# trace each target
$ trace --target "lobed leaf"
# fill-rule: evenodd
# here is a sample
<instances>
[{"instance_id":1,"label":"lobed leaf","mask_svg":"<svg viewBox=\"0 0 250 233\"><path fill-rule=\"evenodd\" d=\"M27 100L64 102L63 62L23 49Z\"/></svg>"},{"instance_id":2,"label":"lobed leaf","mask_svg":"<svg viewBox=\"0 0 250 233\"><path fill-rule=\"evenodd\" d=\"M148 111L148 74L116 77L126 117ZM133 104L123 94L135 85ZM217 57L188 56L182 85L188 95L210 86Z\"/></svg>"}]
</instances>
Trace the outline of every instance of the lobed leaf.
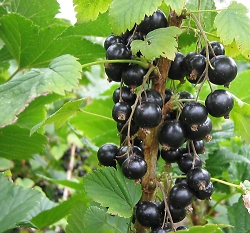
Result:
<instances>
[{"instance_id":1,"label":"lobed leaf","mask_svg":"<svg viewBox=\"0 0 250 233\"><path fill-rule=\"evenodd\" d=\"M130 179L125 178L120 169L117 170L112 167L106 167L97 170L89 174L84 177L84 187L87 194L90 197L95 201L99 203L104 207L109 207L108 212L112 214L117 214L121 217L129 218L132 214L133 208L139 200L142 193L140 184L135 184L133 180L128 180Z\"/></svg>"},{"instance_id":2,"label":"lobed leaf","mask_svg":"<svg viewBox=\"0 0 250 233\"><path fill-rule=\"evenodd\" d=\"M171 7L171 9L175 11L178 16L180 16L184 7L186 3L186 0L181 0L177 1L173 0L164 0L164 1L166 4L167 5Z\"/></svg>"},{"instance_id":3,"label":"lobed leaf","mask_svg":"<svg viewBox=\"0 0 250 233\"><path fill-rule=\"evenodd\" d=\"M250 18L246 15L248 11L246 7L242 4L235 1L233 1L228 7L228 8L221 11L215 18L214 24L217 29L217 35L220 36L221 40L225 45L230 44L235 40L238 47L243 56L247 58L248 59L250 59L250 47L249 42L250 38L250 34L249 30L250 26Z\"/></svg>"},{"instance_id":4,"label":"lobed leaf","mask_svg":"<svg viewBox=\"0 0 250 233\"><path fill-rule=\"evenodd\" d=\"M131 49L134 54L135 54L139 51L141 52L144 57L148 60L150 60L154 58L164 57L170 59L170 60L174 60L178 45L176 40L175 37L181 34L181 30L179 28L172 26L173 27L164 28L160 28L148 33L144 41L140 40L134 40L131 44Z\"/></svg>"},{"instance_id":5,"label":"lobed leaf","mask_svg":"<svg viewBox=\"0 0 250 233\"><path fill-rule=\"evenodd\" d=\"M64 94L64 91L69 91L73 88L77 86L78 81L81 77L80 70L81 72L81 65L77 62L75 58L69 55L63 55L63 56L56 58L50 63L49 68L41 70L35 69L31 70L23 75L15 78L4 84L0 86L0 125L3 126L12 122L16 121L16 115L23 111L32 100L39 96L47 94L53 92L62 95Z\"/></svg>"},{"instance_id":6,"label":"lobed leaf","mask_svg":"<svg viewBox=\"0 0 250 233\"><path fill-rule=\"evenodd\" d=\"M144 19L145 15L149 16L153 14L161 4L163 2L160 0L146 0L148 1L140 0L126 0L122 1L118 0L113 0L109 11L110 15L110 21L112 29L115 34L119 34L126 31L127 29L131 30L134 26L136 22L138 24Z\"/></svg>"}]
</instances>

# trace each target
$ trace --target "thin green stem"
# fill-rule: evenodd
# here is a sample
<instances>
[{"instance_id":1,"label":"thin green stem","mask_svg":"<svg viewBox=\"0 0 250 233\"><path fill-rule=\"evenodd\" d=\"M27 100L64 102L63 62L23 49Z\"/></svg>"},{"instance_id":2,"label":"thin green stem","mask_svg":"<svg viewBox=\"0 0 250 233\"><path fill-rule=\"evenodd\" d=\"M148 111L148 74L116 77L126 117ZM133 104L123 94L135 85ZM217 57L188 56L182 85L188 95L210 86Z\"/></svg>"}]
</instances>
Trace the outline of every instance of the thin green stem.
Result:
<instances>
[{"instance_id":1,"label":"thin green stem","mask_svg":"<svg viewBox=\"0 0 250 233\"><path fill-rule=\"evenodd\" d=\"M93 62L84 64L83 66L82 64L82 68L85 68L90 66L103 64L114 63L130 63L137 64L143 67L144 68L149 68L149 64L138 60L100 60Z\"/></svg>"},{"instance_id":2,"label":"thin green stem","mask_svg":"<svg viewBox=\"0 0 250 233\"><path fill-rule=\"evenodd\" d=\"M200 33L200 30L192 27L186 26L182 26L181 29L186 29L188 31L190 29L196 33ZM215 34L208 32L204 31L204 32L207 36L211 36L219 39L219 37Z\"/></svg>"},{"instance_id":3,"label":"thin green stem","mask_svg":"<svg viewBox=\"0 0 250 233\"><path fill-rule=\"evenodd\" d=\"M213 9L215 10L191 10L187 11L187 14L194 13L206 13L206 12L210 13L215 12L217 13L223 10L224 9L215 9L217 10Z\"/></svg>"}]
</instances>

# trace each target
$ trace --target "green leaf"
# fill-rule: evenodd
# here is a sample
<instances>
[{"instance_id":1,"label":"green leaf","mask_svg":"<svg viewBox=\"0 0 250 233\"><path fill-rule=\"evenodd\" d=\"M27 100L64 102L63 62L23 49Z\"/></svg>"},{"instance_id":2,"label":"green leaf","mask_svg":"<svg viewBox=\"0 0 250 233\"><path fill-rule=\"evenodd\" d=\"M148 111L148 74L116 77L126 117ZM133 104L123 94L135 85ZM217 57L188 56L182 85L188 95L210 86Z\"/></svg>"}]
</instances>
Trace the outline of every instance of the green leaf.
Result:
<instances>
[{"instance_id":1,"label":"green leaf","mask_svg":"<svg viewBox=\"0 0 250 233\"><path fill-rule=\"evenodd\" d=\"M229 207L228 208L228 217L230 224L234 226L234 232L237 232L248 233L250 228L249 214L246 208L242 199L242 197L240 197L238 201L233 205ZM237 217L236 215L237 212Z\"/></svg>"},{"instance_id":2,"label":"green leaf","mask_svg":"<svg viewBox=\"0 0 250 233\"><path fill-rule=\"evenodd\" d=\"M229 6L227 9L221 11L216 17L214 22L215 26L217 29L217 35L220 36L221 40L224 44L230 44L235 40L237 45L243 56L244 56L249 59L250 59L250 47L249 43L250 39L250 34L249 30L250 26L250 18L246 15L248 11L246 7L242 4L235 1L233 1Z\"/></svg>"},{"instance_id":3,"label":"green leaf","mask_svg":"<svg viewBox=\"0 0 250 233\"><path fill-rule=\"evenodd\" d=\"M118 0L113 0L112 4L109 11L110 11L110 21L113 31L115 34L119 34L126 31L126 29L132 29L136 22L138 24L144 19L145 15L149 16L153 14L161 4L163 0L146 0L148 1L140 0L126 0L122 1Z\"/></svg>"},{"instance_id":4,"label":"green leaf","mask_svg":"<svg viewBox=\"0 0 250 233\"><path fill-rule=\"evenodd\" d=\"M108 9L112 1L113 0L73 0L74 4L75 5L76 5L75 9L77 13L77 19L78 23L86 22L91 20L95 20L98 17L99 13L105 13Z\"/></svg>"},{"instance_id":5,"label":"green leaf","mask_svg":"<svg viewBox=\"0 0 250 233\"><path fill-rule=\"evenodd\" d=\"M106 211L95 206L90 206L87 210L83 220L85 228L84 229L86 233L90 233L94 232L99 233L123 233L127 231L127 227L129 223L129 219L118 217L120 216L113 216L106 213Z\"/></svg>"},{"instance_id":6,"label":"green leaf","mask_svg":"<svg viewBox=\"0 0 250 233\"><path fill-rule=\"evenodd\" d=\"M72 28L60 25L53 25L49 27L40 29L40 28L32 23L32 21L27 19L20 15L12 13L4 16L0 19L0 37L4 42L9 51L16 60L17 61L19 70L24 68L41 67L45 67L56 57L66 54L70 54L78 58L80 63L85 63L97 60L99 58L105 56L105 51L103 47L99 45L82 38L82 36L72 34ZM12 31L8 29L12 27Z\"/></svg>"},{"instance_id":7,"label":"green leaf","mask_svg":"<svg viewBox=\"0 0 250 233\"><path fill-rule=\"evenodd\" d=\"M11 12L19 13L27 18L32 20L35 24L42 26L46 26L50 25L54 18L57 13L59 13L59 3L55 0L42 0L44 1L36 0L31 0L33 1L27 0L12 0L9 5L7 9Z\"/></svg>"},{"instance_id":8,"label":"green leaf","mask_svg":"<svg viewBox=\"0 0 250 233\"><path fill-rule=\"evenodd\" d=\"M205 233L222 233L224 232L220 229L223 228L227 228L232 227L231 225L219 224L207 224L203 226L193 226L191 227L187 230L181 230L177 232L182 233L202 233L200 232Z\"/></svg>"},{"instance_id":9,"label":"green leaf","mask_svg":"<svg viewBox=\"0 0 250 233\"><path fill-rule=\"evenodd\" d=\"M14 165L12 161L4 158L0 158L0 171L3 171L13 168Z\"/></svg>"},{"instance_id":10,"label":"green leaf","mask_svg":"<svg viewBox=\"0 0 250 233\"><path fill-rule=\"evenodd\" d=\"M80 70L81 72L81 65L77 62L75 58L69 55L63 55L63 56L56 58L50 63L49 68L41 70L34 69L28 72L21 76L15 78L4 84L0 86L0 125L4 125L9 124L15 121L18 114L23 111L32 100L41 95L53 92L63 95L65 91L69 91L73 88L77 86L78 81L81 77Z\"/></svg>"},{"instance_id":11,"label":"green leaf","mask_svg":"<svg viewBox=\"0 0 250 233\"><path fill-rule=\"evenodd\" d=\"M20 186L15 186L4 177L0 173L0 204L1 208L0 215L0 232L3 232L9 228L13 227L17 223L25 219L29 211L31 211L37 204L41 200L42 196L41 192L34 190L30 189L26 189Z\"/></svg>"},{"instance_id":12,"label":"green leaf","mask_svg":"<svg viewBox=\"0 0 250 233\"><path fill-rule=\"evenodd\" d=\"M28 129L21 128L16 125L9 125L11 126L7 126L4 128L0 129L0 156L7 159L18 159L18 160L31 158L33 154L43 152L47 143L47 138L44 136L40 134L36 133L31 136L30 137L30 133Z\"/></svg>"},{"instance_id":13,"label":"green leaf","mask_svg":"<svg viewBox=\"0 0 250 233\"><path fill-rule=\"evenodd\" d=\"M99 203L104 207L109 206L108 213L117 214L122 217L128 218L132 216L133 208L140 198L142 193L140 184L135 184L133 180L128 180L130 179L125 178L120 169L117 170L112 167L105 167L88 174L84 178L84 187L88 196L92 198L95 201Z\"/></svg>"},{"instance_id":14,"label":"green leaf","mask_svg":"<svg viewBox=\"0 0 250 233\"><path fill-rule=\"evenodd\" d=\"M234 106L231 112L230 113L230 119L234 121L235 128L235 134L240 137L244 140L249 143L250 141L250 127L249 123L250 119L250 105L246 103L245 103L235 96L234 97Z\"/></svg>"},{"instance_id":15,"label":"green leaf","mask_svg":"<svg viewBox=\"0 0 250 233\"><path fill-rule=\"evenodd\" d=\"M186 0L181 0L177 1L173 0L165 0L163 1L167 4L166 5L170 6L172 10L174 10L177 14L178 16L181 15L181 14L186 2Z\"/></svg>"},{"instance_id":16,"label":"green leaf","mask_svg":"<svg viewBox=\"0 0 250 233\"><path fill-rule=\"evenodd\" d=\"M132 41L131 45L131 49L134 54L135 54L139 51L141 52L144 57L148 60L150 60L154 58L164 57L170 59L170 60L174 60L178 45L176 40L175 38L176 36L181 34L181 30L179 28L172 26L173 27L164 28L160 28L152 31L148 33L144 41L140 40L136 40Z\"/></svg>"},{"instance_id":17,"label":"green leaf","mask_svg":"<svg viewBox=\"0 0 250 233\"><path fill-rule=\"evenodd\" d=\"M76 112L80 111L80 106L83 102L83 99L79 99L79 100L70 101L64 104L60 109L50 116L45 120L41 122L37 125L31 129L31 134L35 132L41 127L48 124L54 123L56 129L60 128L72 115L76 114Z\"/></svg>"},{"instance_id":18,"label":"green leaf","mask_svg":"<svg viewBox=\"0 0 250 233\"><path fill-rule=\"evenodd\" d=\"M82 202L81 202L73 208L70 214L70 215L67 220L68 224L66 227L66 233L86 233L84 230L84 215L86 211L87 207L86 203Z\"/></svg>"}]
</instances>

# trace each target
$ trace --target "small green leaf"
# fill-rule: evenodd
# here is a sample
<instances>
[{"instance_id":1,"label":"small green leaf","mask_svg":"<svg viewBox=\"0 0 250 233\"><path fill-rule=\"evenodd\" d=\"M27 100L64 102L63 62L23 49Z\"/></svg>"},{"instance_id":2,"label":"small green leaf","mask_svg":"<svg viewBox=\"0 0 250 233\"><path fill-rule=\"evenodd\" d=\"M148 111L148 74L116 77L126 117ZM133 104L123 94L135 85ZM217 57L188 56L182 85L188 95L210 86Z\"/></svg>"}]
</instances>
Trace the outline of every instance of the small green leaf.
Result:
<instances>
[{"instance_id":1,"label":"small green leaf","mask_svg":"<svg viewBox=\"0 0 250 233\"><path fill-rule=\"evenodd\" d=\"M15 186L4 177L0 173L0 204L1 208L0 215L0 232L3 232L9 228L13 227L16 223L20 222L25 219L30 211L37 205L40 200L41 202L42 195L40 191L30 189L26 189L20 186Z\"/></svg>"},{"instance_id":2,"label":"small green leaf","mask_svg":"<svg viewBox=\"0 0 250 233\"><path fill-rule=\"evenodd\" d=\"M77 13L77 19L78 23L87 22L91 20L95 20L98 17L99 13L103 13L107 11L112 1L113 0L73 0L74 4L75 5L76 5L75 9Z\"/></svg>"},{"instance_id":3,"label":"small green leaf","mask_svg":"<svg viewBox=\"0 0 250 233\"><path fill-rule=\"evenodd\" d=\"M72 115L76 114L76 112L80 111L80 106L83 102L83 99L78 99L80 100L71 101L64 104L60 109L50 116L45 120L41 122L37 125L31 129L31 134L35 132L41 127L48 124L54 123L56 129L60 128Z\"/></svg>"},{"instance_id":4,"label":"small green leaf","mask_svg":"<svg viewBox=\"0 0 250 233\"><path fill-rule=\"evenodd\" d=\"M131 44L131 48L134 54L135 54L139 51L141 52L144 57L148 60L150 60L154 58L164 57L170 59L170 60L174 60L178 45L176 40L175 38L176 36L181 34L181 30L179 28L172 26L173 27L164 28L160 28L155 30L148 33L144 41L138 40L134 40Z\"/></svg>"},{"instance_id":5,"label":"small green leaf","mask_svg":"<svg viewBox=\"0 0 250 233\"><path fill-rule=\"evenodd\" d=\"M4 171L9 169L13 167L14 165L12 161L4 158L0 158L0 171Z\"/></svg>"},{"instance_id":6,"label":"small green leaf","mask_svg":"<svg viewBox=\"0 0 250 233\"><path fill-rule=\"evenodd\" d=\"M110 20L113 31L115 34L119 34L126 31L126 29L132 29L136 22L138 25L144 18L146 14L148 16L153 14L161 4L163 0L146 0L148 1L140 0L122 0L124 1L117 0L113 0L112 4L110 8Z\"/></svg>"},{"instance_id":7,"label":"small green leaf","mask_svg":"<svg viewBox=\"0 0 250 233\"><path fill-rule=\"evenodd\" d=\"M77 86L78 81L81 77L80 70L81 72L81 67L80 63L75 60L77 59L69 55L63 55L63 56L56 58L50 63L49 68L41 70L34 69L0 86L0 125L4 125L9 124L15 121L18 114L23 111L32 100L37 97L48 93L53 92L63 95L65 90L68 91Z\"/></svg>"},{"instance_id":8,"label":"small green leaf","mask_svg":"<svg viewBox=\"0 0 250 233\"><path fill-rule=\"evenodd\" d=\"M7 126L4 128L0 129L0 156L7 159L15 159L19 160L23 159L27 159L32 158L33 154L43 152L47 143L47 138L43 135L36 133L31 136L30 137L30 133L28 129L21 128L16 125L9 125L11 126Z\"/></svg>"},{"instance_id":9,"label":"small green leaf","mask_svg":"<svg viewBox=\"0 0 250 233\"><path fill-rule=\"evenodd\" d=\"M220 36L221 40L224 44L230 44L235 40L238 47L241 52L246 58L250 59L250 43L249 45L250 38L250 34L249 30L250 26L250 18L246 15L248 11L246 7L242 4L235 1L233 1L229 6L229 7L221 11L215 18L214 24L217 29L217 35Z\"/></svg>"},{"instance_id":10,"label":"small green leaf","mask_svg":"<svg viewBox=\"0 0 250 233\"><path fill-rule=\"evenodd\" d=\"M235 129L235 134L240 137L244 140L249 143L250 141L250 127L249 123L250 119L250 105L246 103L245 103L235 96L234 97L234 106L231 112L230 113L230 119L234 121Z\"/></svg>"},{"instance_id":11,"label":"small green leaf","mask_svg":"<svg viewBox=\"0 0 250 233\"><path fill-rule=\"evenodd\" d=\"M122 217L128 218L132 216L133 208L140 198L142 193L140 184L135 184L133 180L128 180L130 179L125 178L120 169L117 170L112 167L106 167L97 170L89 174L84 177L84 187L88 196L92 198L95 201L99 203L104 207L109 207L108 213L117 214Z\"/></svg>"},{"instance_id":12,"label":"small green leaf","mask_svg":"<svg viewBox=\"0 0 250 233\"><path fill-rule=\"evenodd\" d=\"M178 16L181 15L181 14L186 2L186 0L178 0L180 1L172 0L165 0L163 1L167 4L166 5L170 6L172 10L174 10L177 14Z\"/></svg>"}]
</instances>

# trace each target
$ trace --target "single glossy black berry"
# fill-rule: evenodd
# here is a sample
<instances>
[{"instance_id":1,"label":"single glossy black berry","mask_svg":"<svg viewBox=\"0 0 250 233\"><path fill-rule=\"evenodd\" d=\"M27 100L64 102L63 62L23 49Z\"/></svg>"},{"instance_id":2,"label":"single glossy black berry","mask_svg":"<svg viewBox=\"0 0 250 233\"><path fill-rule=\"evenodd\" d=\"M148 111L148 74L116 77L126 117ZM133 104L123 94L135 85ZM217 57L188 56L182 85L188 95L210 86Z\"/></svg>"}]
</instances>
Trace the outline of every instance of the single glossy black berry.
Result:
<instances>
[{"instance_id":1,"label":"single glossy black berry","mask_svg":"<svg viewBox=\"0 0 250 233\"><path fill-rule=\"evenodd\" d=\"M188 185L179 183L179 184L174 185L171 189L169 195L169 201L170 205L171 205L175 208L179 209L184 208L191 204L193 200L193 196L192 192L189 187Z\"/></svg>"},{"instance_id":2,"label":"single glossy black berry","mask_svg":"<svg viewBox=\"0 0 250 233\"><path fill-rule=\"evenodd\" d=\"M165 90L165 94L164 103L166 103L170 100L173 95L172 89L171 91L169 88L166 88Z\"/></svg>"},{"instance_id":3,"label":"single glossy black berry","mask_svg":"<svg viewBox=\"0 0 250 233\"><path fill-rule=\"evenodd\" d=\"M97 155L98 161L99 161L101 165L108 166L115 166L116 164L115 159L117 155L119 150L117 145L116 145L112 143L107 143L103 145L98 149Z\"/></svg>"},{"instance_id":4,"label":"single glossy black berry","mask_svg":"<svg viewBox=\"0 0 250 233\"><path fill-rule=\"evenodd\" d=\"M228 91L224 90L215 90L208 95L205 101L205 104L209 114L212 116L216 117L220 117L225 116L223 117L228 118L230 112L233 108L234 104L234 100L233 97Z\"/></svg>"},{"instance_id":5,"label":"single glossy black berry","mask_svg":"<svg viewBox=\"0 0 250 233\"><path fill-rule=\"evenodd\" d=\"M190 153L185 153L181 155L177 163L178 163L178 166L181 171L186 174L192 167L193 165L193 161L194 163L194 167L200 167L202 166L202 162L200 158L201 157L196 156L194 160L193 153L192 154Z\"/></svg>"},{"instance_id":6,"label":"single glossy black berry","mask_svg":"<svg viewBox=\"0 0 250 233\"><path fill-rule=\"evenodd\" d=\"M192 169L188 172L186 177L188 186L193 190L197 192L201 190L205 190L208 185L210 182L210 175L208 171L202 168L197 167Z\"/></svg>"},{"instance_id":7,"label":"single glossy black berry","mask_svg":"<svg viewBox=\"0 0 250 233\"><path fill-rule=\"evenodd\" d=\"M223 45L219 42L215 41L211 41L213 42L210 42L211 48L212 46L213 52L212 51L210 47L210 46L208 46L209 52L209 59L211 59L215 56L221 55L225 55L225 49ZM201 54L206 57L206 46L204 46L200 52L200 54Z\"/></svg>"},{"instance_id":8,"label":"single glossy black berry","mask_svg":"<svg viewBox=\"0 0 250 233\"><path fill-rule=\"evenodd\" d=\"M132 106L134 103L136 99L136 94L135 94L131 92L129 87L125 86L120 87L122 88L118 87L113 93L113 102L116 103L120 101L120 95L122 100L122 101L126 102L130 105Z\"/></svg>"},{"instance_id":9,"label":"single glossy black berry","mask_svg":"<svg viewBox=\"0 0 250 233\"><path fill-rule=\"evenodd\" d=\"M174 60L171 64L168 74L168 77L173 80L182 80L184 77L186 73L183 66L183 60L185 56L180 52L177 52Z\"/></svg>"},{"instance_id":10,"label":"single glossy black berry","mask_svg":"<svg viewBox=\"0 0 250 233\"><path fill-rule=\"evenodd\" d=\"M120 82L121 80L123 67L119 64L109 64L105 66L105 72L109 79L109 81Z\"/></svg>"},{"instance_id":11,"label":"single glossy black berry","mask_svg":"<svg viewBox=\"0 0 250 233\"><path fill-rule=\"evenodd\" d=\"M130 50L125 44L121 43L116 43L109 46L106 52L106 58L109 60L124 60L131 59L132 54Z\"/></svg>"},{"instance_id":12,"label":"single glossy black berry","mask_svg":"<svg viewBox=\"0 0 250 233\"><path fill-rule=\"evenodd\" d=\"M117 122L121 122L125 123L128 119L129 118L132 111L131 107L128 103L124 102L117 102L113 107L112 111L112 115L113 119Z\"/></svg>"},{"instance_id":13,"label":"single glossy black berry","mask_svg":"<svg viewBox=\"0 0 250 233\"><path fill-rule=\"evenodd\" d=\"M188 141L186 145L186 147L187 151L189 147L190 152L193 152L193 145L197 154L201 154L205 153L205 147L204 140L199 140L197 141Z\"/></svg>"},{"instance_id":14,"label":"single glossy black berry","mask_svg":"<svg viewBox=\"0 0 250 233\"><path fill-rule=\"evenodd\" d=\"M184 226L178 226L176 229L176 231L185 230L189 229L188 228Z\"/></svg>"},{"instance_id":15,"label":"single glossy black berry","mask_svg":"<svg viewBox=\"0 0 250 233\"><path fill-rule=\"evenodd\" d=\"M172 228L168 226L164 226L163 229L161 226L157 228L152 230L151 233L167 233L172 231Z\"/></svg>"},{"instance_id":16,"label":"single glossy black berry","mask_svg":"<svg viewBox=\"0 0 250 233\"><path fill-rule=\"evenodd\" d=\"M123 38L119 36L116 36L112 34L112 35L109 36L105 39L104 44L104 48L107 50L108 49L110 45L118 43L124 43Z\"/></svg>"},{"instance_id":17,"label":"single glossy black berry","mask_svg":"<svg viewBox=\"0 0 250 233\"><path fill-rule=\"evenodd\" d=\"M122 166L122 171L125 177L126 177L129 179L136 180L141 178L146 174L147 170L147 165L145 161L142 157L138 156L130 156L123 162L121 168Z\"/></svg>"},{"instance_id":18,"label":"single glossy black berry","mask_svg":"<svg viewBox=\"0 0 250 233\"><path fill-rule=\"evenodd\" d=\"M136 64L132 64L123 69L122 75L122 79L124 83L128 86L132 87L136 87L141 85L143 81L143 77L146 75L147 71L147 69L145 69L142 67Z\"/></svg>"},{"instance_id":19,"label":"single glossy black berry","mask_svg":"<svg viewBox=\"0 0 250 233\"><path fill-rule=\"evenodd\" d=\"M181 150L177 149L173 150L169 149L171 150L167 150L161 149L161 156L163 160L167 163L172 163L177 162L180 158L180 157L182 154Z\"/></svg>"},{"instance_id":20,"label":"single glossy black berry","mask_svg":"<svg viewBox=\"0 0 250 233\"><path fill-rule=\"evenodd\" d=\"M190 62L191 58L192 58L199 53L194 52L191 52L187 54L183 59L182 66L183 64L183 69L185 70L186 74L186 75L190 74L191 70L190 72Z\"/></svg>"},{"instance_id":21,"label":"single glossy black berry","mask_svg":"<svg viewBox=\"0 0 250 233\"><path fill-rule=\"evenodd\" d=\"M148 102L146 101L139 104L137 105L133 116L135 122L139 127L144 128L152 128L158 126L161 121L162 114L160 106L156 103L152 102Z\"/></svg>"},{"instance_id":22,"label":"single glossy black berry","mask_svg":"<svg viewBox=\"0 0 250 233\"><path fill-rule=\"evenodd\" d=\"M187 184L187 182L186 178L178 178L175 180L175 184L182 183L183 184ZM183 175L185 175L184 173Z\"/></svg>"},{"instance_id":23,"label":"single glossy black berry","mask_svg":"<svg viewBox=\"0 0 250 233\"><path fill-rule=\"evenodd\" d=\"M168 24L167 19L165 15L161 10L158 10L155 12L150 16L145 16L145 17L141 23L139 24L137 29L142 33L146 35L147 34L151 31L159 28L163 28L168 26Z\"/></svg>"},{"instance_id":24,"label":"single glossy black berry","mask_svg":"<svg viewBox=\"0 0 250 233\"><path fill-rule=\"evenodd\" d=\"M151 227L155 226L160 225L161 218L161 214L159 210L157 204L156 206L155 202L149 201L142 201L137 204L136 213L136 217L137 221L143 226L146 227Z\"/></svg>"},{"instance_id":25,"label":"single glossy black berry","mask_svg":"<svg viewBox=\"0 0 250 233\"><path fill-rule=\"evenodd\" d=\"M198 199L202 200L209 199L213 193L213 183L210 181L208 185L206 186L204 190L200 190L196 192L194 192L194 194Z\"/></svg>"},{"instance_id":26,"label":"single glossy black berry","mask_svg":"<svg viewBox=\"0 0 250 233\"><path fill-rule=\"evenodd\" d=\"M143 158L144 156L143 151L137 146L133 146L130 148L127 146L123 146L119 149L116 159L120 166L122 165L122 164L128 157L133 156L138 156Z\"/></svg>"},{"instance_id":27,"label":"single glossy black berry","mask_svg":"<svg viewBox=\"0 0 250 233\"><path fill-rule=\"evenodd\" d=\"M141 101L144 102L146 101L151 102L157 103L162 109L163 105L163 100L161 95L160 94L160 93L153 89L147 89L146 91L142 92L141 97Z\"/></svg>"},{"instance_id":28,"label":"single glossy black berry","mask_svg":"<svg viewBox=\"0 0 250 233\"><path fill-rule=\"evenodd\" d=\"M182 221L186 216L187 214L187 212L185 208L176 208L171 205L169 205L169 209L171 214L172 219L174 223Z\"/></svg>"},{"instance_id":29,"label":"single glossy black berry","mask_svg":"<svg viewBox=\"0 0 250 233\"><path fill-rule=\"evenodd\" d=\"M220 56L213 57L210 62L211 62L211 64L214 69L212 69L209 65L208 73L209 79L211 83L219 85L227 85L232 81L234 80L237 74L237 66L234 60L231 58L227 56L223 55L218 55Z\"/></svg>"},{"instance_id":30,"label":"single glossy black berry","mask_svg":"<svg viewBox=\"0 0 250 233\"><path fill-rule=\"evenodd\" d=\"M184 126L182 122L178 120L168 120L170 121L166 121L161 124L158 130L158 139L160 144L162 145L165 150L170 149L177 149L185 142L186 138L186 132Z\"/></svg>"},{"instance_id":31,"label":"single glossy black berry","mask_svg":"<svg viewBox=\"0 0 250 233\"><path fill-rule=\"evenodd\" d=\"M121 122L117 122L117 129L121 135L126 136L127 136L128 132L128 123L124 122L126 123ZM135 123L132 119L130 126L130 132L129 130L130 136L132 136L137 133L138 129L139 131L139 126L135 124Z\"/></svg>"},{"instance_id":32,"label":"single glossy black berry","mask_svg":"<svg viewBox=\"0 0 250 233\"><path fill-rule=\"evenodd\" d=\"M190 101L185 103L181 113L181 117L182 121L189 125L200 124L204 122L207 118L208 112L205 106L198 102L194 101Z\"/></svg>"},{"instance_id":33,"label":"single glossy black berry","mask_svg":"<svg viewBox=\"0 0 250 233\"><path fill-rule=\"evenodd\" d=\"M179 95L179 99L194 99L194 97L190 92L186 91L182 91L178 93Z\"/></svg>"}]
</instances>

